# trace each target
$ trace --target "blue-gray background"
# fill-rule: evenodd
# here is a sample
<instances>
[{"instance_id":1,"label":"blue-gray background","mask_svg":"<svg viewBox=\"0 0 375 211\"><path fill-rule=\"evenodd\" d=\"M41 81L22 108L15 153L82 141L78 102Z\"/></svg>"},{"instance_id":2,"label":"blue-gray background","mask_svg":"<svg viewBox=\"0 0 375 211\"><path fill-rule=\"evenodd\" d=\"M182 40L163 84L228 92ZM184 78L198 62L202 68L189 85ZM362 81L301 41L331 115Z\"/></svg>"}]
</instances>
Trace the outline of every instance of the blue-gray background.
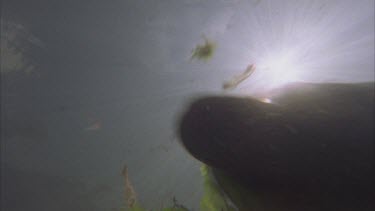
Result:
<instances>
[{"instance_id":1,"label":"blue-gray background","mask_svg":"<svg viewBox=\"0 0 375 211\"><path fill-rule=\"evenodd\" d=\"M248 65L289 49L298 54L299 61L303 60L303 68L293 73L305 81L334 81L353 82L374 80L374 0L321 1L223 0L165 0L161 1L129 0L100 1L96 0L33 0L3 0L1 8L1 210L116 210L124 206L122 168L127 165L140 202L148 208L155 208L171 203L172 197L188 207L197 210L202 192L202 183L199 170L200 163L187 154L179 143L176 134L176 120L191 97L205 93L220 94L222 82L241 72ZM203 42L203 35L217 43L217 50L212 60L205 62L190 59L192 49L198 44ZM271 73L257 74L234 94L250 94L274 82L274 78L267 80Z\"/></svg>"}]
</instances>

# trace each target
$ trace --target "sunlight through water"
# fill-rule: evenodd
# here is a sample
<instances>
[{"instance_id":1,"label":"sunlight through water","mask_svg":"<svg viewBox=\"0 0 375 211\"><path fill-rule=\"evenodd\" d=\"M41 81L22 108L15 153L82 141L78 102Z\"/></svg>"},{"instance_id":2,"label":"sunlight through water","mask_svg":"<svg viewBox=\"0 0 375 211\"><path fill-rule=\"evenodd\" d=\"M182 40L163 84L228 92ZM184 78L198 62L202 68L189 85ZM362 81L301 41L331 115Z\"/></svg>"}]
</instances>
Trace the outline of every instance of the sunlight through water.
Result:
<instances>
[{"instance_id":1,"label":"sunlight through water","mask_svg":"<svg viewBox=\"0 0 375 211\"><path fill-rule=\"evenodd\" d=\"M262 0L256 6L250 5L245 1L239 4L238 12L233 15L229 23L231 31L226 31L231 37L230 46L225 48L232 54L237 55L238 69L250 64L255 64L257 68L251 77L243 83L241 90L255 91L274 88L293 81L318 82L352 82L374 81L374 0L346 1L309 1L305 0L293 1L280 1Z\"/></svg>"}]
</instances>

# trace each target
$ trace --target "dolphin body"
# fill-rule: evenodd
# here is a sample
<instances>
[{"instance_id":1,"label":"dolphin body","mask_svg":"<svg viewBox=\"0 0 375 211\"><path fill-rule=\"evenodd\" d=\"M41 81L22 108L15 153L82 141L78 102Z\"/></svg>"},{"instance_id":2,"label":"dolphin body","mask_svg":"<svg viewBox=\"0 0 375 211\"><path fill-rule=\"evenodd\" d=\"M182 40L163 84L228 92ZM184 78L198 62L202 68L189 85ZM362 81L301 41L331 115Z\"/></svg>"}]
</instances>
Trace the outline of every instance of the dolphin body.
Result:
<instances>
[{"instance_id":1,"label":"dolphin body","mask_svg":"<svg viewBox=\"0 0 375 211\"><path fill-rule=\"evenodd\" d=\"M266 211L298 211L303 210L320 211L343 210L374 210L374 82L354 84L333 84L293 83L270 92L267 97L271 98L273 103L265 103L255 98L223 96L208 96L195 99L187 108L180 119L179 132L181 141L189 153L212 168L215 176L222 188L241 211L261 210ZM225 186L225 178L235 181L238 187L251 191L257 200L243 200L247 197L233 194L233 185Z\"/></svg>"}]
</instances>

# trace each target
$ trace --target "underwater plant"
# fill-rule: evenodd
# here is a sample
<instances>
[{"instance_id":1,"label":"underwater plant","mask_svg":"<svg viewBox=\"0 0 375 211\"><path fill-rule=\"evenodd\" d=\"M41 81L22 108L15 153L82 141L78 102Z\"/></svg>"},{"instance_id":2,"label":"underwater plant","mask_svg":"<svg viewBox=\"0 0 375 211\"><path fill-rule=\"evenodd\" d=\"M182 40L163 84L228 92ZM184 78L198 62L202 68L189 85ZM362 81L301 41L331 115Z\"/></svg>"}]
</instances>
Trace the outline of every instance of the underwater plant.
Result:
<instances>
[{"instance_id":1,"label":"underwater plant","mask_svg":"<svg viewBox=\"0 0 375 211\"><path fill-rule=\"evenodd\" d=\"M125 165L122 171L122 175L124 179L124 187L125 193L124 197L126 206L123 210L130 211L146 211L148 210L144 208L138 203L135 190L129 178L128 169L126 165ZM158 209L161 211L189 211L187 208L182 205L178 203L175 197L173 197L173 206L171 207Z\"/></svg>"},{"instance_id":2,"label":"underwater plant","mask_svg":"<svg viewBox=\"0 0 375 211\"><path fill-rule=\"evenodd\" d=\"M204 36L203 37L204 41L205 41L203 45L198 45L192 50L192 54L191 59L197 58L195 59L197 59L206 61L212 58L213 55L216 48L216 44L208 39Z\"/></svg>"},{"instance_id":3,"label":"underwater plant","mask_svg":"<svg viewBox=\"0 0 375 211\"><path fill-rule=\"evenodd\" d=\"M225 211L248 210L252 210L256 201L256 197L251 193L232 180L231 178L219 172L215 171L207 165L203 164L200 169L203 180L203 190L204 192L200 202L200 211ZM127 167L125 166L122 173L124 178L125 186L125 200L126 206L124 210L129 211L149 211L137 202L135 190L129 179ZM170 207L156 209L151 210L164 211L189 211L189 209L178 203L175 197L172 198L173 205Z\"/></svg>"},{"instance_id":4,"label":"underwater plant","mask_svg":"<svg viewBox=\"0 0 375 211\"><path fill-rule=\"evenodd\" d=\"M211 170L208 166L204 165L203 164L200 170L201 170L201 175L203 176L204 184L204 194L201 200L200 205L200 210L203 211L232 211L236 210L229 202L229 200L222 191L219 185L212 175L212 171Z\"/></svg>"}]
</instances>

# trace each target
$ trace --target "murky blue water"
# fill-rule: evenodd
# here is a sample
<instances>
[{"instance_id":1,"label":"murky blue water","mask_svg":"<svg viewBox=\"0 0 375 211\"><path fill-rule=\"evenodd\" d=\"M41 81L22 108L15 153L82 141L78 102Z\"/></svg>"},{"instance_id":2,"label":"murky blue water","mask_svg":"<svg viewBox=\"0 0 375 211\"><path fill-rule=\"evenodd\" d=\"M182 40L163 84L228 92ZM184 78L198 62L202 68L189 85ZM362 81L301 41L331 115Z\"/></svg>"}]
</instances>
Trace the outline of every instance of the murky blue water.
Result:
<instances>
[{"instance_id":1,"label":"murky blue water","mask_svg":"<svg viewBox=\"0 0 375 211\"><path fill-rule=\"evenodd\" d=\"M230 93L241 95L251 95L293 81L332 82L349 82L372 81L374 77L374 0L318 1L237 0L131 1L90 1L4 0L1 6L1 137L2 210L24 210L116 210L124 206L122 168L126 164L140 202L147 208L157 208L162 205L171 204L173 196L188 208L198 210L202 191L202 181L199 170L200 163L187 153L178 140L176 132L176 120L191 96L204 93L223 94L222 83L245 70L248 65L256 64L258 68L254 74ZM203 36L215 42L217 47L211 60L205 62L189 58L193 49L204 41Z\"/></svg>"}]
</instances>

